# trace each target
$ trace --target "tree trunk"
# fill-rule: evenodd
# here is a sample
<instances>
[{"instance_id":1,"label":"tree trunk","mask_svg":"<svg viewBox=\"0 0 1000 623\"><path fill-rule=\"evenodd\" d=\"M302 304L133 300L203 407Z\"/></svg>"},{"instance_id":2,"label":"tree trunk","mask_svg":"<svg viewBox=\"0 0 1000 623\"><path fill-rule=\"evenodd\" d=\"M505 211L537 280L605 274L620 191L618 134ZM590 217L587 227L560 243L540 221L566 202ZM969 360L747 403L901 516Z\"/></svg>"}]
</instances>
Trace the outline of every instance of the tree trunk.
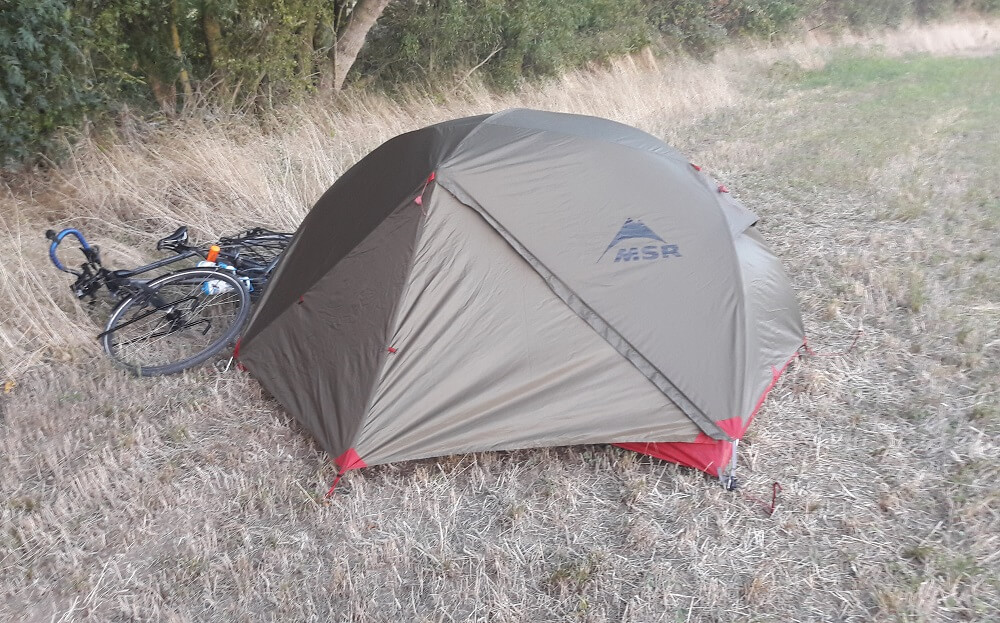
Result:
<instances>
[{"instance_id":1,"label":"tree trunk","mask_svg":"<svg viewBox=\"0 0 1000 623\"><path fill-rule=\"evenodd\" d=\"M315 10L310 10L302 26L298 64L298 74L300 78L307 79L314 73L314 54L313 41L316 31L316 27L317 15Z\"/></svg>"},{"instance_id":2,"label":"tree trunk","mask_svg":"<svg viewBox=\"0 0 1000 623\"><path fill-rule=\"evenodd\" d=\"M219 63L221 59L221 27L217 18L214 7L211 2L204 2L202 9L202 22L203 32L212 70L218 72L221 70Z\"/></svg>"},{"instance_id":3,"label":"tree trunk","mask_svg":"<svg viewBox=\"0 0 1000 623\"><path fill-rule=\"evenodd\" d=\"M348 72L353 65L364 43L367 34L384 10L390 0L358 0L350 14L345 25L332 51L334 63L333 89L338 90L342 88Z\"/></svg>"},{"instance_id":4,"label":"tree trunk","mask_svg":"<svg viewBox=\"0 0 1000 623\"><path fill-rule=\"evenodd\" d=\"M317 28L313 44L315 50L322 54L317 54L316 63L318 74L318 87L321 92L332 91L335 65L335 24L323 20Z\"/></svg>"},{"instance_id":5,"label":"tree trunk","mask_svg":"<svg viewBox=\"0 0 1000 623\"><path fill-rule=\"evenodd\" d=\"M184 63L176 17L177 13L177 0L171 0L171 12L169 25L174 54L181 65L179 76L185 96L185 103L191 99L193 92L189 76L187 71L183 64Z\"/></svg>"},{"instance_id":6,"label":"tree trunk","mask_svg":"<svg viewBox=\"0 0 1000 623\"><path fill-rule=\"evenodd\" d=\"M176 112L176 93L174 85L167 85L157 77L153 71L147 73L149 84L155 98L163 113L171 118L175 116Z\"/></svg>"},{"instance_id":7,"label":"tree trunk","mask_svg":"<svg viewBox=\"0 0 1000 623\"><path fill-rule=\"evenodd\" d=\"M344 21L344 16L347 6L345 0L334 0L332 13L323 15L316 29L313 44L313 49L319 53L316 59L316 64L318 75L318 87L321 92L328 92L333 90L335 70L337 31Z\"/></svg>"}]
</instances>

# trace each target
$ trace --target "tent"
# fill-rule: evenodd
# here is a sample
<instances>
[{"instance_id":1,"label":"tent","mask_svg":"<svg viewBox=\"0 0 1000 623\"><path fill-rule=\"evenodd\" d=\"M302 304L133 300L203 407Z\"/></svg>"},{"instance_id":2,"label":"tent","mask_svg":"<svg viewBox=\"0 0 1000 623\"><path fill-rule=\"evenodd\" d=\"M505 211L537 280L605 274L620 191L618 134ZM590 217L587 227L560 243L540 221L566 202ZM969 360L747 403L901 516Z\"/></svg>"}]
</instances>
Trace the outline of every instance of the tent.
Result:
<instances>
[{"instance_id":1,"label":"tent","mask_svg":"<svg viewBox=\"0 0 1000 623\"><path fill-rule=\"evenodd\" d=\"M376 464L460 453L578 444L611 443L724 477L736 445L768 392L804 341L804 330L794 294L779 262L753 227L758 218L712 179L663 142L630 126L592 117L519 109L440 123L390 139L347 171L319 200L298 229L238 347L238 359L316 439L343 471Z\"/></svg>"}]
</instances>

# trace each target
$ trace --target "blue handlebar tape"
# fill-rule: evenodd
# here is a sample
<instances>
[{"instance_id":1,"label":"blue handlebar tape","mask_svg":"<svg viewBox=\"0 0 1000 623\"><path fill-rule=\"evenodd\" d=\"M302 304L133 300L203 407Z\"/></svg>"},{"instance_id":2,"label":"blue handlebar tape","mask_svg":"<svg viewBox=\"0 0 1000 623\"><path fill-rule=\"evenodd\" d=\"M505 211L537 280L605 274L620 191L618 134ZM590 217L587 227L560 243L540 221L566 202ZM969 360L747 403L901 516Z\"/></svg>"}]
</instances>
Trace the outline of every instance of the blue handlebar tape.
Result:
<instances>
[{"instance_id":1,"label":"blue handlebar tape","mask_svg":"<svg viewBox=\"0 0 1000 623\"><path fill-rule=\"evenodd\" d=\"M82 233L76 229L68 228L59 232L51 244L49 251L50 258L54 265L61 271L68 272L58 259L56 255L56 251L59 245L67 235L72 235L76 237L84 250L89 251L90 247Z\"/></svg>"}]
</instances>

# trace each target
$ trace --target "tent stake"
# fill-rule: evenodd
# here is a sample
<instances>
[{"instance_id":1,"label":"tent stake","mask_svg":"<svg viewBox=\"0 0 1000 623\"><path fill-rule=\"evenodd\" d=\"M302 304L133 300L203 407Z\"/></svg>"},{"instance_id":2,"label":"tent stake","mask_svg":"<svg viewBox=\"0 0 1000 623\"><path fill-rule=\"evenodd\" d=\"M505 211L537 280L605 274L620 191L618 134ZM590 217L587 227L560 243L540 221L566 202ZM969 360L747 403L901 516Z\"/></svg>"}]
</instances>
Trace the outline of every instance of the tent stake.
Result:
<instances>
[{"instance_id":1,"label":"tent stake","mask_svg":"<svg viewBox=\"0 0 1000 623\"><path fill-rule=\"evenodd\" d=\"M727 491L735 491L738 487L738 481L735 475L737 464L737 457L739 438L732 441L732 451L730 461L726 469L720 471L720 481Z\"/></svg>"}]
</instances>

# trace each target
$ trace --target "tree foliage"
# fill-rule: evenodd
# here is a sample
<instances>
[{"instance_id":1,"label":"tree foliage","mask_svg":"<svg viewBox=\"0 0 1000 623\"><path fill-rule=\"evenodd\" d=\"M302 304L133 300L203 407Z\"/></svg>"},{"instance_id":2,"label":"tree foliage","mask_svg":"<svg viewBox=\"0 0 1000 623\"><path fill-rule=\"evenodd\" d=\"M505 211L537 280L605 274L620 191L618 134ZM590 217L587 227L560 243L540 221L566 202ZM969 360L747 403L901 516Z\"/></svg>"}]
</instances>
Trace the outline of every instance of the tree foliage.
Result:
<instances>
[{"instance_id":1,"label":"tree foliage","mask_svg":"<svg viewBox=\"0 0 1000 623\"><path fill-rule=\"evenodd\" d=\"M0 0L0 164L9 165L52 150L61 128L79 128L84 119L122 106L174 116L191 106L267 108L312 92L338 89L345 79L357 87L395 88L406 83L454 84L477 72L496 89L514 88L524 81L627 52L660 40L698 56L708 56L730 37L776 38L800 18L831 28L894 26L908 19L937 19L958 10L999 11L1000 0L637 0L195 0Z\"/></svg>"},{"instance_id":2,"label":"tree foliage","mask_svg":"<svg viewBox=\"0 0 1000 623\"><path fill-rule=\"evenodd\" d=\"M37 0L30 6L20 2L3 0L0 4L0 117L0 165L7 166L53 147L59 128L78 126L89 107L96 104L83 53L78 44L86 35L74 22L70 9L64 0Z\"/></svg>"},{"instance_id":3,"label":"tree foliage","mask_svg":"<svg viewBox=\"0 0 1000 623\"><path fill-rule=\"evenodd\" d=\"M372 33L358 65L358 74L368 80L390 85L414 81L440 82L479 65L491 84L504 88L513 87L523 80L557 73L561 69L612 55L636 50L648 43L649 35L638 0L400 0L390 6Z\"/></svg>"},{"instance_id":4,"label":"tree foliage","mask_svg":"<svg viewBox=\"0 0 1000 623\"><path fill-rule=\"evenodd\" d=\"M317 73L315 40L325 38L332 46L336 32L320 33L321 28L332 29L334 11L345 4L320 0L101 0L92 0L87 3L87 14L100 36L93 42L108 65L97 68L133 84L145 84L164 111L172 112L185 103L178 95L178 86L185 92L182 75L186 73L193 89L231 104L253 101L259 96L269 103L304 92L312 85Z\"/></svg>"}]
</instances>

